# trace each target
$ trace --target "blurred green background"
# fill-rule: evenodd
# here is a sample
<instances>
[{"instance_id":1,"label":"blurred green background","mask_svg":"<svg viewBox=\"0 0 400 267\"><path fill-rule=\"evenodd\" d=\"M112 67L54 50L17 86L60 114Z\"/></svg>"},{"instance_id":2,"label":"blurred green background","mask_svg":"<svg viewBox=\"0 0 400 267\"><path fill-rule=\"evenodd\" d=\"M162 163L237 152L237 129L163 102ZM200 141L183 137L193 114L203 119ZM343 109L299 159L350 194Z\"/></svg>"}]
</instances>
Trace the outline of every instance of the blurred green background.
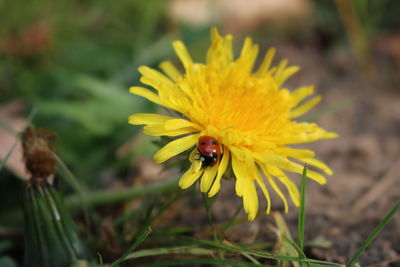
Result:
<instances>
[{"instance_id":1,"label":"blurred green background","mask_svg":"<svg viewBox=\"0 0 400 267\"><path fill-rule=\"evenodd\" d=\"M180 38L188 45L195 59L202 59L208 44L210 27L217 25L222 33L234 33L236 42L241 42L244 36L251 36L264 47L279 40L293 43L300 47L311 44L317 49L316 53L327 54L338 50L351 51L360 71L373 67L371 46L383 36L400 34L400 0L355 0L351 1L309 0L283 0L276 11L273 7L256 8L260 1L255 1L253 9L250 1L245 9L235 2L223 1L201 1L129 0L111 1L45 0L23 1L0 0L0 15L2 23L0 30L0 116L3 133L9 128L19 131L20 124L13 125L14 115L21 119L26 118L32 110L37 110L32 124L57 132L59 138L56 143L57 153L69 167L84 187L90 190L106 187L112 179L124 180L133 178L135 170L132 164L139 157L150 158L156 149L149 138L141 138L140 129L127 123L128 116L133 113L155 111L157 107L148 101L127 93L130 86L139 84L137 68L141 65L156 66L160 61L174 57L170 42ZM18 218L18 200L15 196L20 187L14 171L3 169L0 175L0 229L11 226L17 230L21 229L21 222ZM399 53L388 53L388 64L394 68L399 66ZM20 107L20 111L11 116L5 109L14 105ZM0 148L5 155L13 143L9 141ZM9 245L0 241L0 253L6 249ZM71 191L68 186L64 191Z\"/></svg>"}]
</instances>

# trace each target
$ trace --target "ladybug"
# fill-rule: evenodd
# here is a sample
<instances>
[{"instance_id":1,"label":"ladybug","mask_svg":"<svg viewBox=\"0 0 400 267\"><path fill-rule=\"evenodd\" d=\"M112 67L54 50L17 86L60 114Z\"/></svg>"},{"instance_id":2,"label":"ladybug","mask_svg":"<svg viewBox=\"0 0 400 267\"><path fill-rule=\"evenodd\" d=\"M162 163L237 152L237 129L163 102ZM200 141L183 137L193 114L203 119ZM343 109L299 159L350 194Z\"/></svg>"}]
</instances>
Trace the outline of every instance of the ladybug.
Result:
<instances>
[{"instance_id":1,"label":"ladybug","mask_svg":"<svg viewBox=\"0 0 400 267\"><path fill-rule=\"evenodd\" d=\"M211 167L215 165L219 160L221 155L221 151L219 143L216 139L210 136L201 136L198 140L197 148L200 155L199 159L202 163L202 167Z\"/></svg>"}]
</instances>

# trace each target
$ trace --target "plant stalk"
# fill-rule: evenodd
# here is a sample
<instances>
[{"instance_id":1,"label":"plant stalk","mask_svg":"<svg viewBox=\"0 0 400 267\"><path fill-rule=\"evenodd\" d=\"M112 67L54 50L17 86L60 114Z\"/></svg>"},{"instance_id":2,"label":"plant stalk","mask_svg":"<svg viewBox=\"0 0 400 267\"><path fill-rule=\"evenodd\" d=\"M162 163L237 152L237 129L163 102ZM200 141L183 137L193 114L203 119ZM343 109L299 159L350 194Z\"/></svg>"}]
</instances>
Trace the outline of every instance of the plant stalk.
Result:
<instances>
[{"instance_id":1,"label":"plant stalk","mask_svg":"<svg viewBox=\"0 0 400 267\"><path fill-rule=\"evenodd\" d=\"M161 182L143 186L113 190L109 190L93 192L88 192L83 195L83 201L86 203L87 207L100 205L103 204L108 204L122 202L139 198L144 197L150 195L157 194L174 191L178 189L178 186L177 186L179 178L172 179ZM75 210L81 207L82 200L80 196L74 195L67 198L66 201L68 208Z\"/></svg>"}]
</instances>

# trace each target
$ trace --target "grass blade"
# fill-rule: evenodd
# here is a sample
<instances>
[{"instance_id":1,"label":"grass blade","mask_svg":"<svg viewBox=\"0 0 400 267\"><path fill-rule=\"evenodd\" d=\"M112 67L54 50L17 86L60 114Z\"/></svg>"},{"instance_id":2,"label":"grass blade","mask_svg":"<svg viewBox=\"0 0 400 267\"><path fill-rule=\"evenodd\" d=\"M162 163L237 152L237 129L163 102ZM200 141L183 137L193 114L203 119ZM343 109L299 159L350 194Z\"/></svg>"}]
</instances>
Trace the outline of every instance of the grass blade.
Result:
<instances>
[{"instance_id":1,"label":"grass blade","mask_svg":"<svg viewBox=\"0 0 400 267\"><path fill-rule=\"evenodd\" d=\"M8 152L5 157L0 163L0 171L1 171L3 167L4 167L10 156L11 156L15 149L17 145L19 140L17 138L16 140L11 148Z\"/></svg>"},{"instance_id":2,"label":"grass blade","mask_svg":"<svg viewBox=\"0 0 400 267\"><path fill-rule=\"evenodd\" d=\"M213 200L208 198L206 194L207 193L202 193L202 198L203 202L206 212L209 224L211 228L213 237L216 242L219 242L219 238L218 237L216 228L214 223L213 218L211 211L211 207Z\"/></svg>"},{"instance_id":3,"label":"grass blade","mask_svg":"<svg viewBox=\"0 0 400 267\"><path fill-rule=\"evenodd\" d=\"M302 252L304 249L304 236L305 216L305 195L307 179L307 165L305 165L303 169L301 185L300 198L300 205L298 221L298 246Z\"/></svg>"},{"instance_id":4,"label":"grass blade","mask_svg":"<svg viewBox=\"0 0 400 267\"><path fill-rule=\"evenodd\" d=\"M225 232L229 230L231 226L232 227L235 224L237 216L238 216L242 208L243 207L239 206L232 217L231 218L222 228L222 231L225 236Z\"/></svg>"},{"instance_id":5,"label":"grass blade","mask_svg":"<svg viewBox=\"0 0 400 267\"><path fill-rule=\"evenodd\" d=\"M187 266L199 265L200 264L216 266L227 266L250 267L259 267L260 265L258 264L233 260L214 259L210 258L210 259L180 259L160 261L155 262L146 264L141 264L136 266L144 267L148 267L171 266L176 266L180 265ZM261 265L267 267L271 267L273 266L267 265Z\"/></svg>"},{"instance_id":6,"label":"grass blade","mask_svg":"<svg viewBox=\"0 0 400 267\"><path fill-rule=\"evenodd\" d=\"M57 162L63 171L64 171L65 175L60 176L63 177L66 182L70 185L77 194L80 200L80 201L84 216L84 219L89 229L90 227L90 222L88 212L88 208L84 198L85 191L82 187L78 180L72 172L67 166L64 162L57 154L53 152L53 156L54 156Z\"/></svg>"},{"instance_id":7,"label":"grass blade","mask_svg":"<svg viewBox=\"0 0 400 267\"><path fill-rule=\"evenodd\" d=\"M142 232L132 246L119 258L110 265L110 267L118 266L121 262L125 260L129 254L143 242L151 232L151 228L149 227L144 231Z\"/></svg>"},{"instance_id":8,"label":"grass blade","mask_svg":"<svg viewBox=\"0 0 400 267\"><path fill-rule=\"evenodd\" d=\"M241 255L242 255L248 259L253 263L259 265L261 265L261 263L252 256L247 253L241 253Z\"/></svg>"},{"instance_id":9,"label":"grass blade","mask_svg":"<svg viewBox=\"0 0 400 267\"><path fill-rule=\"evenodd\" d=\"M205 246L209 246L221 249L232 252L246 253L253 256L274 260L288 261L292 261L308 263L313 264L319 264L333 266L343 266L343 265L336 263L319 260L316 260L299 257L289 256L277 255L264 252L260 251L255 251L248 249L243 248L229 245L223 243L219 243L214 241L204 240L186 237L180 237L183 239L191 242L192 244Z\"/></svg>"},{"instance_id":10,"label":"grass blade","mask_svg":"<svg viewBox=\"0 0 400 267\"><path fill-rule=\"evenodd\" d=\"M29 126L31 123L33 119L36 115L37 111L38 110L34 107L29 114L26 120L26 126Z\"/></svg>"},{"instance_id":11,"label":"grass blade","mask_svg":"<svg viewBox=\"0 0 400 267\"><path fill-rule=\"evenodd\" d=\"M141 250L130 253L125 259L125 260L143 257L154 256L173 254L183 254L207 256L212 256L214 255L214 251L210 249L207 249L196 246L184 246L182 247L166 247L162 248L146 249Z\"/></svg>"},{"instance_id":12,"label":"grass blade","mask_svg":"<svg viewBox=\"0 0 400 267\"><path fill-rule=\"evenodd\" d=\"M346 265L346 267L350 267L354 265L357 260L360 256L376 237L380 232L392 218L396 213L396 212L400 210L400 200L389 212L384 218L377 226L368 237L367 239L361 246L350 260Z\"/></svg>"},{"instance_id":13,"label":"grass blade","mask_svg":"<svg viewBox=\"0 0 400 267\"><path fill-rule=\"evenodd\" d=\"M19 141L20 135L20 134L14 131L11 127L6 124L2 122L0 123L0 127L2 127L8 131L16 136L16 140L11 148L8 152L5 157L0 163L0 172L5 165L9 158L11 156L15 149ZM36 109L34 107L30 113L27 118L26 126L27 124L28 126L33 119L36 113Z\"/></svg>"},{"instance_id":14,"label":"grass blade","mask_svg":"<svg viewBox=\"0 0 400 267\"><path fill-rule=\"evenodd\" d=\"M13 129L8 123L0 119L0 128L4 130L12 135L17 136L18 134L18 132Z\"/></svg>"}]
</instances>

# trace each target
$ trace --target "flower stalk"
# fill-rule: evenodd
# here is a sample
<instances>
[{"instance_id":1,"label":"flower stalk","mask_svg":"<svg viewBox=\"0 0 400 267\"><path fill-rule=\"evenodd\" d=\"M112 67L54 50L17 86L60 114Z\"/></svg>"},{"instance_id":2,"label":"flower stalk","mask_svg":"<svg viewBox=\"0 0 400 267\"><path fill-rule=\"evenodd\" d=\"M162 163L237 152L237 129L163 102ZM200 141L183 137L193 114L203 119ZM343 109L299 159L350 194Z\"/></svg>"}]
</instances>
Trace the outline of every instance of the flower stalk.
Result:
<instances>
[{"instance_id":1,"label":"flower stalk","mask_svg":"<svg viewBox=\"0 0 400 267\"><path fill-rule=\"evenodd\" d=\"M76 226L72 218L66 209L59 193L54 186L54 180L56 160L54 154L54 150L50 143L55 138L55 134L49 132L43 129L35 129L28 127L22 134L22 143L24 151L24 159L27 170L31 173L31 178L25 183L25 187L23 201L25 221L25 251L24 266L28 267L60 267L76 265L85 262L89 257L87 249L79 238Z\"/></svg>"},{"instance_id":2,"label":"flower stalk","mask_svg":"<svg viewBox=\"0 0 400 267\"><path fill-rule=\"evenodd\" d=\"M77 262L88 258L88 252L78 236L76 225L62 203L59 193L52 185L47 182L40 182L37 180L32 180L26 183L24 195L25 231L25 253L24 266L41 266L46 267L69 266Z\"/></svg>"}]
</instances>

